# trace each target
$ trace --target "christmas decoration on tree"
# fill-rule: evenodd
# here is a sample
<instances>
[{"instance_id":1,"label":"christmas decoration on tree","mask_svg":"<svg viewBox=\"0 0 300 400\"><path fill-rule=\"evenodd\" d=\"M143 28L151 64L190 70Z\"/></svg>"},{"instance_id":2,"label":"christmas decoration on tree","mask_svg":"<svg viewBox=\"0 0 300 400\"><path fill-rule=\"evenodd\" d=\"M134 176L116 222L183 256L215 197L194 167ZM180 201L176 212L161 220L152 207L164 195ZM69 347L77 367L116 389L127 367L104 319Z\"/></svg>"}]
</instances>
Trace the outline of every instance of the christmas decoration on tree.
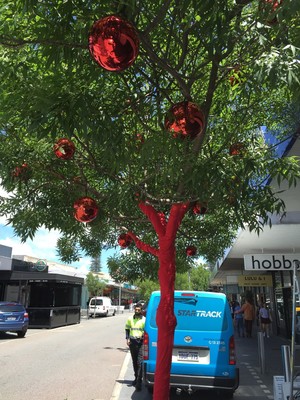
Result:
<instances>
[{"instance_id":1,"label":"christmas decoration on tree","mask_svg":"<svg viewBox=\"0 0 300 400\"><path fill-rule=\"evenodd\" d=\"M205 215L207 211L207 203L198 203L200 202L196 203L193 207L193 213L197 215Z\"/></svg>"},{"instance_id":2,"label":"christmas decoration on tree","mask_svg":"<svg viewBox=\"0 0 300 400\"><path fill-rule=\"evenodd\" d=\"M88 223L92 221L97 217L98 213L98 206L95 200L89 197L81 197L75 201L73 206L75 210L74 212L74 216L77 221L85 223Z\"/></svg>"},{"instance_id":3,"label":"christmas decoration on tree","mask_svg":"<svg viewBox=\"0 0 300 400\"><path fill-rule=\"evenodd\" d=\"M124 249L125 248L129 247L129 246L132 242L132 238L127 234L126 233L122 233L119 237L118 239L118 243L120 247Z\"/></svg>"},{"instance_id":4,"label":"christmas decoration on tree","mask_svg":"<svg viewBox=\"0 0 300 400\"><path fill-rule=\"evenodd\" d=\"M186 250L186 255L189 256L195 256L197 251L196 247L191 245L187 247Z\"/></svg>"},{"instance_id":5,"label":"christmas decoration on tree","mask_svg":"<svg viewBox=\"0 0 300 400\"><path fill-rule=\"evenodd\" d=\"M32 170L31 169L27 163L24 163L20 166L16 166L12 173L13 177L18 179L21 181L26 181L30 178L32 174Z\"/></svg>"},{"instance_id":6,"label":"christmas decoration on tree","mask_svg":"<svg viewBox=\"0 0 300 400\"><path fill-rule=\"evenodd\" d=\"M205 123L205 117L202 111L196 104L189 101L183 101L172 106L167 113L165 120L165 127L169 132L173 133L173 137L177 137L195 139L195 137L203 131Z\"/></svg>"},{"instance_id":7,"label":"christmas decoration on tree","mask_svg":"<svg viewBox=\"0 0 300 400\"><path fill-rule=\"evenodd\" d=\"M269 25L273 25L277 23L278 21L276 14L278 10L278 8L282 5L283 1L284 0L261 0L260 3L260 10L265 14L267 14L267 18L265 22Z\"/></svg>"},{"instance_id":8,"label":"christmas decoration on tree","mask_svg":"<svg viewBox=\"0 0 300 400\"><path fill-rule=\"evenodd\" d=\"M232 156L239 156L243 155L245 148L244 144L240 142L239 142L232 144L229 149L229 154Z\"/></svg>"},{"instance_id":9,"label":"christmas decoration on tree","mask_svg":"<svg viewBox=\"0 0 300 400\"><path fill-rule=\"evenodd\" d=\"M74 143L70 140L66 138L60 138L55 144L53 148L54 152L57 157L61 159L68 160L72 158L75 152L75 147Z\"/></svg>"},{"instance_id":10,"label":"christmas decoration on tree","mask_svg":"<svg viewBox=\"0 0 300 400\"><path fill-rule=\"evenodd\" d=\"M119 17L119 16L112 15L102 18L94 23L91 29L89 37L89 49L90 53L96 62L107 71L121 71L131 66L137 57L139 49L139 39L135 28L131 23Z\"/></svg>"}]
</instances>

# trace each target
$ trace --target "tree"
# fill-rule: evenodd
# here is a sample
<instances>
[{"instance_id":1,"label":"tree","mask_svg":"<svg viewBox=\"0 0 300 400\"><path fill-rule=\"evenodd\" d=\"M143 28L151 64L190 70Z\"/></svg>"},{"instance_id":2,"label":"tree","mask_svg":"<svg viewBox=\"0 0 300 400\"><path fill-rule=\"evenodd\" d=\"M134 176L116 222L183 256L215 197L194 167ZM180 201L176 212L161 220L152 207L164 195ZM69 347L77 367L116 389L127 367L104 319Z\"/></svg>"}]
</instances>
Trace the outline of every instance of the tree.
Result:
<instances>
[{"instance_id":1,"label":"tree","mask_svg":"<svg viewBox=\"0 0 300 400\"><path fill-rule=\"evenodd\" d=\"M283 141L298 132L299 120L298 96L299 90L299 2L287 0L279 4L268 0L177 1L167 0L82 2L78 0L62 0L37 2L32 0L8 0L1 3L0 46L0 74L2 90L0 96L0 173L2 184L10 196L0 199L0 213L7 216L17 235L23 239L32 238L40 225L63 232L58 249L62 261L72 261L73 248L76 258L80 249L95 258L101 249L116 246L120 233L126 233L131 240L131 264L136 267L143 251L152 261L158 274L162 296L158 313L158 351L154 393L154 400L168 398L169 376L175 321L173 310L173 293L177 260L184 268L187 246L196 246L199 255L210 261L222 256L224 249L230 245L238 228L247 227L258 232L269 220L270 213L284 213L284 204L272 188L272 179L287 180L290 185L296 184L300 172L297 158L276 158L274 141ZM114 13L129 20L136 28L140 42L138 58L127 69L117 72L108 71L99 67L88 52L88 36L94 20ZM87 215L99 213L91 223L80 223L73 216L75 205L77 212L82 196L98 203ZM53 149L61 138L72 140L76 152L70 159L58 158ZM182 105L183 119L177 121L178 104ZM273 143L268 144L263 133L272 133ZM117 44L123 46L123 35ZM207 208L205 215L200 211Z\"/></svg>"},{"instance_id":2,"label":"tree","mask_svg":"<svg viewBox=\"0 0 300 400\"><path fill-rule=\"evenodd\" d=\"M98 276L93 274L94 273L90 272L86 275L85 283L91 296L96 296L103 295L103 291L105 288L107 284L108 283L104 280L100 280Z\"/></svg>"},{"instance_id":3,"label":"tree","mask_svg":"<svg viewBox=\"0 0 300 400\"><path fill-rule=\"evenodd\" d=\"M97 255L99 256L94 257L91 262L90 269L91 272L97 273L101 271L101 255Z\"/></svg>"},{"instance_id":4,"label":"tree","mask_svg":"<svg viewBox=\"0 0 300 400\"><path fill-rule=\"evenodd\" d=\"M190 273L191 289L194 290L207 290L209 286L210 278L211 273L210 272L202 263L195 268L192 269Z\"/></svg>"},{"instance_id":5,"label":"tree","mask_svg":"<svg viewBox=\"0 0 300 400\"><path fill-rule=\"evenodd\" d=\"M155 281L153 281L149 279L142 281L136 281L136 285L139 289L139 293L140 297L146 301L148 301L152 292L158 290L159 290L159 284L157 280Z\"/></svg>"}]
</instances>

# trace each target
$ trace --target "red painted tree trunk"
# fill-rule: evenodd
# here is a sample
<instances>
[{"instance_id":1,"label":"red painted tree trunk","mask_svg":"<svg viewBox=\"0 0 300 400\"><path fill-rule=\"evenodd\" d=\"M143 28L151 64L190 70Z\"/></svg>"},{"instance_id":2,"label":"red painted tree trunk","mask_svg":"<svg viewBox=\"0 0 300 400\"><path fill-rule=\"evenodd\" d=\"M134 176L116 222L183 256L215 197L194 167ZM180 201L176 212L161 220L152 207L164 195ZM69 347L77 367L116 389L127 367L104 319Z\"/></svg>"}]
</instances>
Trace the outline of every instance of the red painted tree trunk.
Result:
<instances>
[{"instance_id":1,"label":"red painted tree trunk","mask_svg":"<svg viewBox=\"0 0 300 400\"><path fill-rule=\"evenodd\" d=\"M176 270L175 261L175 241L164 239L160 241L159 252L159 273L158 271L161 294L161 298L157 313L157 317L156 320L158 328L157 355L155 377L155 381L153 399L158 400L165 400L169 398L169 393L170 371L174 338L174 331L176 324L176 318L174 314L174 286Z\"/></svg>"},{"instance_id":2,"label":"red painted tree trunk","mask_svg":"<svg viewBox=\"0 0 300 400\"><path fill-rule=\"evenodd\" d=\"M137 247L158 257L159 261L159 272L158 272L161 294L161 298L157 313L158 338L157 347L157 354L153 400L169 400L169 394L170 372L176 319L174 313L174 286L176 270L175 259L176 250L175 249L175 241L177 232L183 218L190 204L176 204L172 205L168 221L167 222L164 214L156 211L150 204L140 203L139 206L142 211L148 218L151 222L158 236L159 242L159 250L146 244L137 238L132 232L128 232L134 241Z\"/></svg>"}]
</instances>

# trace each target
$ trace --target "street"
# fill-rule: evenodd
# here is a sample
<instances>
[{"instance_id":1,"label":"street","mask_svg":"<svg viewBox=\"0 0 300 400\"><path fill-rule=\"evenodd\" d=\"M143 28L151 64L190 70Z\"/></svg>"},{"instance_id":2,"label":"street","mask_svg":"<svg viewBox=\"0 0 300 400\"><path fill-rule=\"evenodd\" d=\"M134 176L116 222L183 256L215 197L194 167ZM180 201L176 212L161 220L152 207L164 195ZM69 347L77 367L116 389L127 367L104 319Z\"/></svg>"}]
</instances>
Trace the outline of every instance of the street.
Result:
<instances>
[{"instance_id":1,"label":"street","mask_svg":"<svg viewBox=\"0 0 300 400\"><path fill-rule=\"evenodd\" d=\"M0 361L1 365L0 384L0 400L149 400L153 398L144 386L141 392L137 392L130 384L133 379L133 372L130 358L124 337L124 328L129 312L114 317L90 319L83 318L80 324L68 326L50 330L44 329L29 329L24 339L18 339L15 334L0 334ZM274 335L269 339L265 341L266 361L266 371L262 374L258 363L257 350L256 331L253 339L236 339L238 365L240 369L240 385L234 396L235 400L253 399L258 400L273 400L273 375L282 375L281 345L288 343L283 339ZM207 400L224 400L222 395L207 391L197 392L190 396L184 393L178 397L173 390L170 395L170 399L195 400L201 398Z\"/></svg>"},{"instance_id":2,"label":"street","mask_svg":"<svg viewBox=\"0 0 300 400\"><path fill-rule=\"evenodd\" d=\"M125 342L124 327L128 312L114 317L82 319L80 324L50 330L46 329L28 329L25 339L18 339L14 333L0 334L0 363L1 367L0 382L0 400L110 400L115 383L119 375L127 350Z\"/></svg>"}]
</instances>

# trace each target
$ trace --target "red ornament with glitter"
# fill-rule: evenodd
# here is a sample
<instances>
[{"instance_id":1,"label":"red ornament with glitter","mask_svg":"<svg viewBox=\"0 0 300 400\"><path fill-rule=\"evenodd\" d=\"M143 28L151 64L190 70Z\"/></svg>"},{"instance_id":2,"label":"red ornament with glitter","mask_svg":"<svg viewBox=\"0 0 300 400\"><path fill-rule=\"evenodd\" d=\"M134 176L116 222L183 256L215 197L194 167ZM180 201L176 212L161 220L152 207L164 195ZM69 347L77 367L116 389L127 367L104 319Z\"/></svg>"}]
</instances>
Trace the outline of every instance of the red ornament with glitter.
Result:
<instances>
[{"instance_id":1,"label":"red ornament with glitter","mask_svg":"<svg viewBox=\"0 0 300 400\"><path fill-rule=\"evenodd\" d=\"M194 103L187 101L183 101L172 106L168 112L165 119L165 127L169 132L173 133L173 137L179 137L184 138L188 137L193 139L199 134L203 131L205 123L205 118L203 113L201 109Z\"/></svg>"},{"instance_id":2,"label":"red ornament with glitter","mask_svg":"<svg viewBox=\"0 0 300 400\"><path fill-rule=\"evenodd\" d=\"M88 223L92 221L97 217L98 213L98 206L95 200L89 197L81 197L75 201L73 206L75 210L74 215L75 219L79 221L79 222Z\"/></svg>"},{"instance_id":3,"label":"red ornament with glitter","mask_svg":"<svg viewBox=\"0 0 300 400\"><path fill-rule=\"evenodd\" d=\"M186 255L189 256L195 256L197 251L196 247L194 246L188 246L186 249Z\"/></svg>"},{"instance_id":4,"label":"red ornament with glitter","mask_svg":"<svg viewBox=\"0 0 300 400\"><path fill-rule=\"evenodd\" d=\"M68 160L72 158L75 152L75 147L74 143L70 140L66 138L60 138L55 144L53 148L54 152L57 157L61 159Z\"/></svg>"},{"instance_id":5,"label":"red ornament with glitter","mask_svg":"<svg viewBox=\"0 0 300 400\"><path fill-rule=\"evenodd\" d=\"M126 233L122 233L119 237L118 240L118 244L119 244L121 248L125 248L129 247L129 246L132 242L132 238L127 234Z\"/></svg>"},{"instance_id":6,"label":"red ornament with glitter","mask_svg":"<svg viewBox=\"0 0 300 400\"><path fill-rule=\"evenodd\" d=\"M121 71L127 68L133 64L137 57L139 49L139 40L136 29L134 27L131 23L115 15L111 15L103 18L94 23L91 29L89 37L89 50L91 55L98 64L106 70L111 71Z\"/></svg>"}]
</instances>

